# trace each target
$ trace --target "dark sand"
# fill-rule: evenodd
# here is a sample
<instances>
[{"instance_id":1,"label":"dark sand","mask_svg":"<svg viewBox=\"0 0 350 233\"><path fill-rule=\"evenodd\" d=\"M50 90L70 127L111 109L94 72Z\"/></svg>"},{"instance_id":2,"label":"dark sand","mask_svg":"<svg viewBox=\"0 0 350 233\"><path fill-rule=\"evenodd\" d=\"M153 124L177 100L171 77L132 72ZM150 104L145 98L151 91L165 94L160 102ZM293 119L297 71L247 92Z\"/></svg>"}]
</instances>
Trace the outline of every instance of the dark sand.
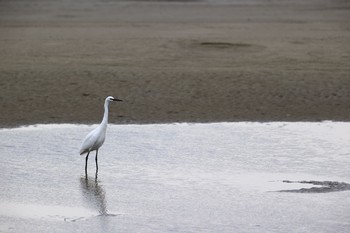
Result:
<instances>
[{"instance_id":1,"label":"dark sand","mask_svg":"<svg viewBox=\"0 0 350 233\"><path fill-rule=\"evenodd\" d=\"M251 121L289 121L350 120L350 2L345 0L271 1L240 1L225 3L193 1L133 1L91 0L66 1L44 0L1 0L0 8L0 126L5 127L37 123L98 123L102 116L104 98L109 94L126 100L110 107L110 122L116 123Z\"/></svg>"}]
</instances>

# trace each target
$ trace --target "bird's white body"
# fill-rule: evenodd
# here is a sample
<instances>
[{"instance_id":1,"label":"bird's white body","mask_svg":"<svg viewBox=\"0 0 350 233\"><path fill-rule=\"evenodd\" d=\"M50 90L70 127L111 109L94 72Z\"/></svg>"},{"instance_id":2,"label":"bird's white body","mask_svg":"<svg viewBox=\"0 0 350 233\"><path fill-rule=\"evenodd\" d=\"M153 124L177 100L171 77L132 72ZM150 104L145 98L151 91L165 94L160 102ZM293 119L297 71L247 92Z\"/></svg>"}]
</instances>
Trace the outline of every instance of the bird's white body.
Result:
<instances>
[{"instance_id":1,"label":"bird's white body","mask_svg":"<svg viewBox=\"0 0 350 233\"><path fill-rule=\"evenodd\" d=\"M87 174L87 167L88 157L91 151L96 151L96 155L95 159L96 163L96 177L97 175L98 168L97 159L98 149L102 146L105 140L106 133L108 121L109 102L114 101L122 101L111 96L109 96L105 99L104 108L104 115L102 121L98 127L93 130L87 135L83 141L79 151L80 155L87 153L85 167L86 176Z\"/></svg>"},{"instance_id":2,"label":"bird's white body","mask_svg":"<svg viewBox=\"0 0 350 233\"><path fill-rule=\"evenodd\" d=\"M104 108L104 114L103 119L100 125L86 136L82 144L80 150L80 155L96 150L102 146L105 140L106 130L107 130L109 105L110 99L115 99L112 97L108 97L105 99Z\"/></svg>"},{"instance_id":3,"label":"bird's white body","mask_svg":"<svg viewBox=\"0 0 350 233\"><path fill-rule=\"evenodd\" d=\"M85 138L81 146L79 153L82 155L89 152L89 151L93 151L96 150L102 146L105 140L107 125L99 125L99 126L89 133Z\"/></svg>"}]
</instances>

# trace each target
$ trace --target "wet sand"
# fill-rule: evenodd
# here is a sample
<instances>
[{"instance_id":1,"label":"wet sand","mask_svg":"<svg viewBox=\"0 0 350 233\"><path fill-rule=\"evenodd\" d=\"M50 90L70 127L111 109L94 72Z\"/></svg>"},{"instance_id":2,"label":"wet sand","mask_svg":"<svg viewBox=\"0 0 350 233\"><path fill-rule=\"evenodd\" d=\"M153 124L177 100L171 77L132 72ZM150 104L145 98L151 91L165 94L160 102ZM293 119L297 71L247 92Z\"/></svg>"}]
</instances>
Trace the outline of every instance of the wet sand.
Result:
<instances>
[{"instance_id":1,"label":"wet sand","mask_svg":"<svg viewBox=\"0 0 350 233\"><path fill-rule=\"evenodd\" d=\"M310 121L329 120L350 121L350 2L341 0L279 1L228 1L224 2L178 1L115 1L101 0L56 2L52 0L16 1L5 0L0 2L0 127L39 123L98 123L102 116L104 98L110 94L126 100L111 107L110 122L117 123L184 122L238 121Z\"/></svg>"}]
</instances>

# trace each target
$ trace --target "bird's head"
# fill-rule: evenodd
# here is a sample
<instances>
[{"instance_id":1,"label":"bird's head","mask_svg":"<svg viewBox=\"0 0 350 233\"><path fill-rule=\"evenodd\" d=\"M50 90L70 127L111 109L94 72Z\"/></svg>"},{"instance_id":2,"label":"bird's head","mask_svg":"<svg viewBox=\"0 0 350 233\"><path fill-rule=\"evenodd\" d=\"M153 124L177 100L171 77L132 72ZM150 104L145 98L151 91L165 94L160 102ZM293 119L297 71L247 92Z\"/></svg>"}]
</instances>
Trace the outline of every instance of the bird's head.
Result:
<instances>
[{"instance_id":1,"label":"bird's head","mask_svg":"<svg viewBox=\"0 0 350 233\"><path fill-rule=\"evenodd\" d=\"M120 99L112 97L114 96L109 96L106 98L106 102L117 101L123 101Z\"/></svg>"}]
</instances>

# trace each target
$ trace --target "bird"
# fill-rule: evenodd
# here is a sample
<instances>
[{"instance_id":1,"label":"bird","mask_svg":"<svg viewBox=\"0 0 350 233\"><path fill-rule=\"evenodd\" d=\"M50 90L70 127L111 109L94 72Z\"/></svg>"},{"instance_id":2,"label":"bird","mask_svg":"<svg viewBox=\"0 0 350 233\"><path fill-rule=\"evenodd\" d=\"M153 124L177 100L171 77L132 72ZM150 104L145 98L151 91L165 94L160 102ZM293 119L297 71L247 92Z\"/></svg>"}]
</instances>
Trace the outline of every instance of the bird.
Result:
<instances>
[{"instance_id":1,"label":"bird","mask_svg":"<svg viewBox=\"0 0 350 233\"><path fill-rule=\"evenodd\" d=\"M80 155L83 155L87 153L85 161L85 174L87 178L87 169L88 159L90 152L95 151L96 151L95 161L96 165L96 176L97 178L98 170L98 151L99 149L103 144L105 140L106 133L108 121L109 103L113 101L122 101L121 99L115 98L113 96L109 96L105 98L104 107L104 113L102 121L99 126L90 132L85 138L82 143L79 151Z\"/></svg>"}]
</instances>

